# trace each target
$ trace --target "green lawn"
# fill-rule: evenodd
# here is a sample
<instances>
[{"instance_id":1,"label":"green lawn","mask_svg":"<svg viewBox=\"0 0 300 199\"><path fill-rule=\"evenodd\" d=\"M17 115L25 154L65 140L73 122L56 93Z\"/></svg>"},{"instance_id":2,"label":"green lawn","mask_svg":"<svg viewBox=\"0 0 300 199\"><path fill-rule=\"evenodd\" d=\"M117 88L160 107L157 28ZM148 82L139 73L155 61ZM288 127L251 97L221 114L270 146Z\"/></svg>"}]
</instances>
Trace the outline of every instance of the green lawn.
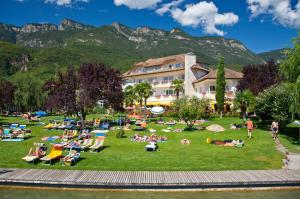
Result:
<instances>
[{"instance_id":1,"label":"green lawn","mask_svg":"<svg viewBox=\"0 0 300 199\"><path fill-rule=\"evenodd\" d=\"M29 149L34 142L42 142L41 138L47 136L61 135L63 131L55 130L45 130L40 126L30 126L33 137L22 142L0 142L0 167L35 168L71 169L94 170L163 170L167 171L186 170L224 170L259 169L280 169L282 165L282 155L276 151L274 143L270 135L267 131L257 129L254 132L254 139L250 141L247 138L246 129L238 130L229 130L230 123L241 123L241 120L237 118L215 118L204 124L219 124L226 128L226 131L218 133L213 133L205 130L179 133L165 133L160 130L167 127L150 123L147 127L156 129L158 135L167 135L168 141L164 143L159 143L160 152L144 152L145 143L131 142L129 138L136 132L130 131L126 133L127 138L118 139L115 136L116 131L110 131L105 141L105 149L98 153L85 152L81 154L82 160L72 167L64 167L58 162L51 166L47 166L40 163L33 165L25 162L21 158L27 154ZM241 139L245 141L245 146L241 148L219 146L205 143L208 137L215 139ZM22 124L27 122L19 118L10 118L0 117L0 123L4 123L18 121ZM189 145L181 145L180 140L184 138L190 139L193 142ZM178 127L183 128L183 124L177 124L174 128ZM46 117L42 121L48 121L50 117ZM140 133L150 135L149 131ZM46 144L50 147L50 142Z\"/></svg>"}]
</instances>

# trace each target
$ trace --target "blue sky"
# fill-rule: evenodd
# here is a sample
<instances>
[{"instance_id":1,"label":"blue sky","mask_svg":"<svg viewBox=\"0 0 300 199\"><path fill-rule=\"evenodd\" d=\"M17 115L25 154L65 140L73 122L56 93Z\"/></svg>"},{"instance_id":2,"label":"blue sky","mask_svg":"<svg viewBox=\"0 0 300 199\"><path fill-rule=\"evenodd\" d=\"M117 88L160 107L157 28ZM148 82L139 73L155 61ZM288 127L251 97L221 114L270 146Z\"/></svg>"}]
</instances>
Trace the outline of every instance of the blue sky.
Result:
<instances>
[{"instance_id":1,"label":"blue sky","mask_svg":"<svg viewBox=\"0 0 300 199\"><path fill-rule=\"evenodd\" d=\"M215 36L219 35L240 40L251 50L257 53L292 46L291 39L297 36L297 31L300 27L300 0L213 0L209 1L197 0L3 0L0 4L0 22L17 25L20 26L30 22L39 23L51 23L58 24L62 19L67 18L73 19L80 22L97 26L107 25L113 22L118 22L131 27L146 26L167 30L170 30L175 27L180 28L194 36Z\"/></svg>"}]
</instances>

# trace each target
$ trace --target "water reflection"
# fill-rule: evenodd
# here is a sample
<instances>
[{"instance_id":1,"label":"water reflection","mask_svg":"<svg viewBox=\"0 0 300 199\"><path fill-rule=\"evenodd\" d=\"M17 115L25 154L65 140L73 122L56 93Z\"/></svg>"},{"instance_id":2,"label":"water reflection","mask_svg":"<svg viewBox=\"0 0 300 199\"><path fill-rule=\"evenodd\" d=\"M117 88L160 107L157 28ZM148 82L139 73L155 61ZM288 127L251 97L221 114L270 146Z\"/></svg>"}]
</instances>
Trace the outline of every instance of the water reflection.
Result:
<instances>
[{"instance_id":1,"label":"water reflection","mask_svg":"<svg viewBox=\"0 0 300 199\"><path fill-rule=\"evenodd\" d=\"M22 189L18 189L0 188L0 198L3 199L74 199L78 198L83 199L95 199L99 198L104 199L163 199L201 199L199 198L208 199L232 199L236 198L241 199L262 199L298 199L300 195L300 190L269 191L257 191L235 192L131 192L120 192L98 191L71 191L49 190L40 190Z\"/></svg>"}]
</instances>

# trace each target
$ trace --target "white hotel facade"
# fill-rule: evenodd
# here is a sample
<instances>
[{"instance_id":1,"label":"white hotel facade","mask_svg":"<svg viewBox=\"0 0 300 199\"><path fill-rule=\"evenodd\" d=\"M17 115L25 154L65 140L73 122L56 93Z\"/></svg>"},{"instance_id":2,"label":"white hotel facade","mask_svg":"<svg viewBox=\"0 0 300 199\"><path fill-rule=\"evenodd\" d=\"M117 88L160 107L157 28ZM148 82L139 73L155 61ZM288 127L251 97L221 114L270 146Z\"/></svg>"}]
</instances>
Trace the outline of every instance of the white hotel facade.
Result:
<instances>
[{"instance_id":1,"label":"white hotel facade","mask_svg":"<svg viewBox=\"0 0 300 199\"><path fill-rule=\"evenodd\" d=\"M184 94L180 94L191 97L194 96L201 98L205 98L210 100L212 104L215 103L215 94L217 70L211 69L196 61L196 56L192 54L180 54L166 57L151 59L135 64L133 68L122 75L123 81L123 89L129 85L135 86L134 85L141 82L148 82L152 85L153 91L153 95L148 100L147 105L170 105L176 98L176 94L172 85L172 81L175 79L182 79L184 82ZM225 77L226 81L225 96L229 100L234 98L237 84L239 80L243 77L242 73L225 68Z\"/></svg>"}]
</instances>

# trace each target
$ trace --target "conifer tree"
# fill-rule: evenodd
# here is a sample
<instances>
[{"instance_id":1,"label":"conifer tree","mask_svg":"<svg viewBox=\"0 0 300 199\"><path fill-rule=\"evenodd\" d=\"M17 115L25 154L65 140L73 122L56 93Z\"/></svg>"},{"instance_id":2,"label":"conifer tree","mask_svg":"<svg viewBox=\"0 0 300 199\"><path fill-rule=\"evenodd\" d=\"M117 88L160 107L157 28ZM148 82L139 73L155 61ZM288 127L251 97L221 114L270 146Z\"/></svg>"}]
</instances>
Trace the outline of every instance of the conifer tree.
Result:
<instances>
[{"instance_id":1,"label":"conifer tree","mask_svg":"<svg viewBox=\"0 0 300 199\"><path fill-rule=\"evenodd\" d=\"M220 57L217 69L216 89L216 100L217 104L218 112L221 113L221 117L222 117L224 106L225 88L226 84L225 80L224 63L224 57Z\"/></svg>"}]
</instances>

